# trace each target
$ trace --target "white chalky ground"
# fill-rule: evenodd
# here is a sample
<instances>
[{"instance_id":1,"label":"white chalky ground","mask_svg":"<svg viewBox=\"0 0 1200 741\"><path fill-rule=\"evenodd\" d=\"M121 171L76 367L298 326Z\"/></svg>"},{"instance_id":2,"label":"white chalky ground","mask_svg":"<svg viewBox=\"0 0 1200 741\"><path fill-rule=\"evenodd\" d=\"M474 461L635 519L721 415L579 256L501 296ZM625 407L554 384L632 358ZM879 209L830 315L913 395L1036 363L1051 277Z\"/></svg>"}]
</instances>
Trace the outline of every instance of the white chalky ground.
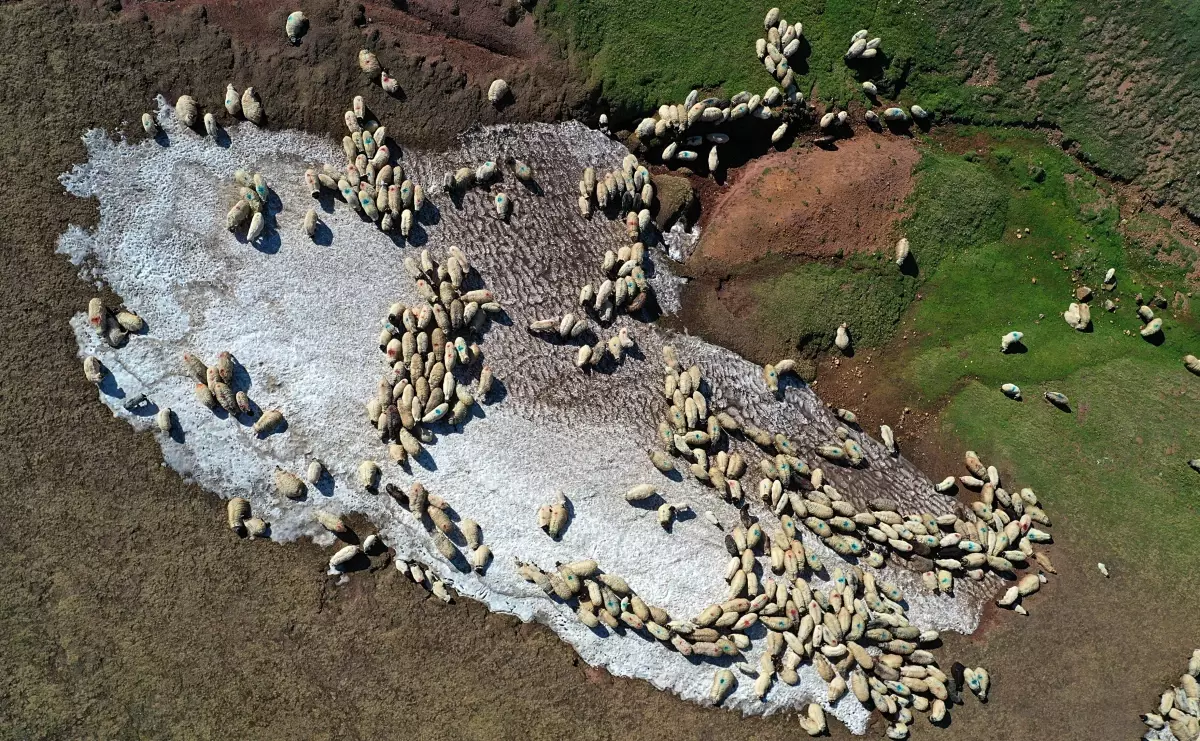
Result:
<instances>
[{"instance_id":1,"label":"white chalky ground","mask_svg":"<svg viewBox=\"0 0 1200 741\"><path fill-rule=\"evenodd\" d=\"M573 366L576 346L546 343L524 331L529 320L571 311L582 283L599 284L601 255L627 242L622 222L578 215L576 181L587 164L602 172L621 165L623 146L577 123L495 127L467 134L456 151L440 155L402 152L408 176L431 193L412 244L382 233L338 200L324 198L318 207L324 225L315 244L300 230L303 213L314 204L301 177L305 168L345 158L334 141L296 132L266 132L242 123L217 142L180 127L162 103L159 141L116 142L97 129L85 135L90 160L62 177L71 194L99 199L100 225L91 233L71 227L59 246L89 278L105 282L148 322L148 330L117 351L100 341L81 313L72 319L82 355L96 354L112 374L101 386L99 398L139 431L158 436L167 465L222 497L246 496L280 542L307 536L332 549L336 541L313 520L314 508L365 515L400 558L422 560L458 592L498 611L546 623L588 662L619 675L639 677L692 701L706 702L714 670L730 662L687 658L642 635L591 631L577 621L572 610L516 576L514 557L550 569L558 562L594 557L605 571L622 575L643 598L679 618L690 618L726 593L724 533L698 515L709 509L730 529L738 513L690 476L670 481L652 467L645 453L668 406L662 395L661 346L672 341L685 365L698 363L710 385L713 409L733 406L764 428L789 434L809 463L839 423L805 385L790 382L780 399L768 393L757 367L723 349L623 317L601 337L628 326L640 350L614 372L585 374ZM461 246L512 321L492 323L480 345L499 382L488 403L456 431L447 427L410 473L390 463L364 409L387 365L375 342L390 303L418 301L400 260L426 247L439 261L450 244ZM363 459L379 460L387 481L406 489L416 479L447 500L460 517L478 521L496 558L484 576L460 572L439 555L422 526L385 494L369 495L357 485L355 471ZM189 349L211 363L221 350L230 350L249 375L239 378L258 407L282 409L288 428L262 440L246 424L199 406L180 358ZM832 484L858 506L879 495L898 499L908 510L948 511L952 506L911 463L888 457L880 445L859 432L871 463L861 472L825 466ZM766 714L819 701L856 732L864 732L868 714L850 693L829 709L825 684L806 663L796 687L776 682L763 703L752 696L752 678L742 676L726 707ZM883 576L904 588L915 624L942 629L974 631L987 587L964 582L954 598L927 594L913 572L888 567ZM262 172L276 196L266 233L255 246L224 228L225 214L238 195L232 177L237 167ZM512 155L534 166L540 194L524 189L505 168L502 186L468 192L459 206L437 191L444 171ZM276 466L301 474L314 456L330 468L334 484L295 503L274 493L272 473ZM697 515L664 533L653 509L625 503L622 492L643 481L659 484L666 500L689 504ZM553 541L536 526L535 510L561 490L571 499L574 517L561 541ZM652 249L652 282L664 311L677 308L679 282L662 252ZM495 219L490 197L501 187L516 201L509 223ZM160 405L175 410L178 430L173 437L157 432L152 416ZM751 494L757 482L758 449L737 441L750 466L742 486ZM121 402L143 392L151 403L130 413ZM841 559L809 537L805 540L833 566ZM767 534L779 528L776 518L756 504ZM756 665L764 641L757 639L745 660Z\"/></svg>"}]
</instances>

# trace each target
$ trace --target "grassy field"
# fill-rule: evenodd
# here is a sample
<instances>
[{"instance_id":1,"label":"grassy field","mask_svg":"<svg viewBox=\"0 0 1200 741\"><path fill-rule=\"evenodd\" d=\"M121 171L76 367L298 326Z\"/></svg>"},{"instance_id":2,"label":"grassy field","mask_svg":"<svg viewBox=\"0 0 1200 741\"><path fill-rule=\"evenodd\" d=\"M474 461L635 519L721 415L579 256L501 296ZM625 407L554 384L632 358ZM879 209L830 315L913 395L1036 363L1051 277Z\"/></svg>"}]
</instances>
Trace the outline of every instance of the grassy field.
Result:
<instances>
[{"instance_id":1,"label":"grassy field","mask_svg":"<svg viewBox=\"0 0 1200 741\"><path fill-rule=\"evenodd\" d=\"M1077 371L1053 380L1034 381L1044 375L1036 358L1027 358L1026 367L1012 369L1012 379L1030 378L1022 386L1027 398L1022 404L1005 398L993 384L974 380L953 396L942 418L951 433L1015 475L1014 482L1034 488L1045 501L1052 518L1088 532L1089 547L1111 567L1160 577L1182 589L1181 576L1194 588L1200 581L1200 488L1187 460L1200 454L1200 434L1193 422L1200 409L1200 379L1186 374L1181 365L1128 356L1102 363L1081 365ZM1038 398L1044 389L1062 390L1072 401L1073 413L1063 413Z\"/></svg>"},{"instance_id":2,"label":"grassy field","mask_svg":"<svg viewBox=\"0 0 1200 741\"><path fill-rule=\"evenodd\" d=\"M913 306L913 326L923 337L905 358L903 376L925 400L949 400L942 419L952 433L994 459L1009 462L1023 482L1047 494L1053 513L1088 527L1098 548L1108 548L1123 567L1175 575L1196 574L1200 559L1200 478L1185 462L1200 455L1200 429L1193 423L1200 410L1200 379L1184 370L1180 357L1200 350L1200 332L1186 309L1188 288L1166 249L1156 249L1158 226L1151 215L1145 228L1123 237L1115 202L1102 183L1032 135L999 135L990 151L969 165L986 169L1008 194L1003 237L968 249L946 249L922 289L926 298ZM1148 299L1160 291L1172 304L1169 309L1154 309L1165 322L1161 346L1141 338L1133 297L1140 292ZM1061 317L1078 284L1094 288L1092 332L1076 332ZM1025 333L1026 353L1000 354L998 337L1013 328ZM1060 411L1040 399L1046 390L1058 390L1071 398L1071 413ZM997 390L1006 381L1021 386L1025 401L1011 401ZM1103 274L1111 267L1117 269L1117 290L1099 290ZM1110 314L1101 307L1106 299L1119 300L1120 309Z\"/></svg>"},{"instance_id":3,"label":"grassy field","mask_svg":"<svg viewBox=\"0 0 1200 741\"><path fill-rule=\"evenodd\" d=\"M991 459L1001 461L1049 499L1050 511L1093 532L1092 543L1123 568L1195 579L1200 561L1200 478L1185 462L1200 455L1200 429L1193 423L1200 410L1200 379L1184 370L1180 357L1200 350L1200 331L1186 309L1188 288L1160 241L1161 225L1151 216L1123 237L1115 202L1102 183L1033 135L993 133L990 152L958 158L968 168L984 170L1004 195L1000 238L953 244L931 242L936 262L921 289L924 299L913 304L911 328L922 338L904 349L895 374L931 406L947 403L942 418L947 430ZM1141 291L1148 300L1159 290L1172 307L1154 310L1164 321L1163 343L1158 346L1140 337L1133 296ZM1092 332L1076 332L1060 318L1078 284L1094 288ZM1024 332L1028 353L1000 354L998 338L1013 328ZM1040 399L1046 390L1059 390L1071 399L1071 412L1062 412ZM929 192L949 170L927 169L917 193ZM958 228L981 237L994 234L991 214L978 229L958 219ZM997 390L1005 382L1017 383L1024 392L1024 402L1011 401ZM1110 266L1118 270L1116 291L1100 290L1101 277ZM1119 300L1120 309L1110 314L1101 307L1106 299ZM930 154L933 162L946 163L953 154ZM920 256L925 243L914 239L914 249ZM908 232L924 216L918 209Z\"/></svg>"},{"instance_id":4,"label":"grassy field","mask_svg":"<svg viewBox=\"0 0 1200 741\"><path fill-rule=\"evenodd\" d=\"M1186 31L1200 22L1200 2L1190 0L1123 4L1113 0L1055 0L1029 5L1007 0L918 0L912 3L829 0L778 1L785 19L803 22L806 45L794 60L803 91L828 102L861 98L860 80L876 80L887 98L906 103L918 102L944 119L968 123L1058 127L1079 158L1116 177L1141 182L1158 196L1200 215L1200 181L1189 175L1200 169L1199 96L1194 95L1194 80L1200 77L1200 39ZM743 89L761 92L773 82L754 57L753 41L762 34L762 18L768 6L718 0L644 0L634 5L608 0L548 0L537 11L540 25L599 86L609 106L630 116L640 116L661 102L680 101L693 86L732 94ZM861 27L882 38L884 54L873 64L850 69L841 59L851 35Z\"/></svg>"},{"instance_id":5,"label":"grassy field","mask_svg":"<svg viewBox=\"0 0 1200 741\"><path fill-rule=\"evenodd\" d=\"M915 296L917 281L911 276L902 275L885 255L878 253L872 255L856 255L839 264L807 263L796 266L772 279L764 279L754 284L752 289L757 302L754 314L754 324L767 330L770 336L787 338L790 344L798 348L801 356L810 358L832 346L836 326L842 321L849 322L855 346L878 346L890 341L897 323Z\"/></svg>"}]
</instances>

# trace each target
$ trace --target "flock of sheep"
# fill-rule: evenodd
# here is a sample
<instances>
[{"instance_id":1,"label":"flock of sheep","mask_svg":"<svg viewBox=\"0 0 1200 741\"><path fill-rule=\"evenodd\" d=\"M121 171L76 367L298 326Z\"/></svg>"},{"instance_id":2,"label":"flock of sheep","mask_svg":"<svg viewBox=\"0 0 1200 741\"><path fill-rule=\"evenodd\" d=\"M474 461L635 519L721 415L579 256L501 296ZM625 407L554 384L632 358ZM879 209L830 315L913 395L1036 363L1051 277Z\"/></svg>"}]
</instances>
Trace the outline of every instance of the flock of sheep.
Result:
<instances>
[{"instance_id":1,"label":"flock of sheep","mask_svg":"<svg viewBox=\"0 0 1200 741\"><path fill-rule=\"evenodd\" d=\"M1180 678L1179 684L1163 692L1155 712L1146 713L1141 716L1144 723L1153 731L1168 732L1178 741L1197 741L1200 737L1200 684L1197 679L1200 675L1200 648L1192 652L1186 671Z\"/></svg>"},{"instance_id":2,"label":"flock of sheep","mask_svg":"<svg viewBox=\"0 0 1200 741\"><path fill-rule=\"evenodd\" d=\"M765 37L755 40L755 54L778 83L760 95L742 91L727 99L712 97L701 99L699 90L692 90L681 104L662 104L654 115L642 119L633 130L636 141L649 149L657 149L660 161L694 167L706 163L709 173L717 174L722 162L719 147L730 142L730 134L718 130L732 122L748 118L779 123L771 130L770 141L773 146L784 140L790 130L809 114L790 62L802 49L803 24L782 19L778 8L770 8L764 19ZM863 28L852 36L845 57L847 65L875 57L880 53L882 38L868 38L869 32ZM818 121L821 134L814 141L819 145L827 145L835 140L840 129L849 123L849 112L829 110ZM931 114L919 105L913 104L908 111L894 106L883 109L882 120L899 125L907 124L910 115L921 122L931 120ZM862 90L873 102L879 98L878 87L870 81L863 81ZM864 114L864 119L870 126L878 126L882 116L869 108ZM698 150L707 146L707 156Z\"/></svg>"},{"instance_id":3,"label":"flock of sheep","mask_svg":"<svg viewBox=\"0 0 1200 741\"><path fill-rule=\"evenodd\" d=\"M855 413L835 410L844 423L808 462L784 433L764 430L711 403L711 387L696 364L685 367L672 346L663 347L665 411L649 459L663 475L688 474L741 510L741 523L724 538L729 552L726 593L694 617L678 617L644 601L620 575L606 573L595 560L579 560L548 570L517 561L520 575L574 609L580 621L594 630L641 632L686 656L739 659L714 674L710 700L720 704L744 675L763 699L775 681L796 685L800 666L808 662L827 683L829 704L849 693L887 718L889 739L907 738L916 711L939 723L966 688L986 700L991 678L984 667L943 670L932 652L939 634L910 624L902 591L869 571L900 562L919 572L930 592L953 593L956 579L982 580L989 574L1012 581L997 603L1025 615L1024 602L1056 571L1039 545L1050 541L1049 520L1032 490L1006 491L996 469L968 450L964 460L969 475L944 479L934 489L950 494L960 485L978 496L962 514L903 513L902 503L881 499L855 506L826 481L821 465L856 468L867 461ZM479 344L490 317L504 311L460 249L453 246L439 263L426 250L403 261L422 301L391 306L377 341L388 367L366 409L369 421L399 466L422 454L436 424L462 425L491 390L492 377ZM528 331L564 341L590 333L592 318L606 326L621 312L637 315L653 296L645 272L654 190L649 171L631 153L618 168L601 176L588 167L579 184L579 211L587 218L596 210L624 216L629 244L604 252L598 289L588 282L579 291L579 311L533 321ZM660 145L662 161L696 162L705 144L709 171L717 171L728 135L712 129L745 116L782 121L770 138L780 141L802 102L789 61L800 50L801 23L789 24L771 8L755 51L779 84L759 96L743 92L725 102L691 93L682 105L665 105L636 126L637 138ZM345 168L308 169L304 177L314 197L329 189L381 229L408 235L426 200L422 187L409 181L386 143L386 128L371 119L360 96L346 113ZM476 522L451 520L445 500L416 483L407 493L388 483L384 490L430 530L437 550L447 561L484 574L493 554ZM235 359L223 352L211 366L192 354L182 356L198 402L218 413L255 418L254 433L268 436L283 426L282 411L258 410L234 382ZM1168 727L1180 741L1200 739L1197 685L1199 650L1177 688L1164 693L1158 712L1142 716L1152 729ZM252 241L262 235L269 188L261 175L240 169L234 176L240 193L225 222ZM110 309L94 298L88 310L90 324L114 348L145 326L133 311ZM634 340L625 329L579 346L575 365L590 369L608 358L621 363ZM252 514L248 500L237 496L227 503L228 527L251 538L265 536L270 525ZM293 500L330 473L313 459L303 477L277 469L275 490ZM337 551L329 561L332 572L343 572L357 559L386 552L386 544L373 535ZM501 173L494 162L447 173L444 188L453 191L491 182ZM824 589L812 589L805 575L824 570L818 551L804 543L804 532L845 559ZM239 94L230 84L224 101L228 114L260 123L263 107L252 87ZM175 114L184 125L218 135L217 120L185 95L176 100ZM557 539L569 523L567 500L561 497L537 510L537 525ZM452 595L427 566L396 560L396 567L446 601ZM878 55L882 40L856 32L845 55L848 63ZM364 49L358 66L392 93L395 82ZM827 730L822 706L813 702L799 722L814 737ZM778 392L780 376L795 370L787 358L762 369L768 392ZM360 487L378 492L382 472L374 461L364 461L357 474ZM658 484L642 483L622 495L635 505L661 496ZM1063 314L1069 325L1084 330L1091 318L1083 298ZM762 455L752 464L727 446L729 436L751 441ZM741 658L753 646L749 628L764 625L765 649L754 664ZM779 526L768 533L749 509L753 499L772 512ZM349 530L339 517L319 510L313 516L328 531L340 536ZM309 24L299 11L287 17L286 34L296 44ZM682 505L664 501L658 507L659 523L669 531ZM101 383L106 372L97 357L86 357L83 372L92 383ZM1162 329L1149 306L1140 307L1144 336ZM496 105L510 94L507 83L496 79L486 95ZM509 162L514 177L529 183L534 176L527 164ZM494 208L502 220L512 211L507 195L497 193ZM824 114L822 130L846 123L846 112ZM888 455L898 454L890 426L879 429ZM174 423L170 408L158 412L157 427L169 433ZM835 344L845 351L851 342L846 324L838 326ZM1024 335L1012 331L1002 338L1002 352L1019 345ZM898 266L910 256L907 238L895 246ZM312 237L319 219L311 208L303 223ZM142 125L151 137L159 133L153 116L145 114ZM1186 368L1200 375L1200 360L1187 355ZM894 121L908 116L894 107L883 114ZM1005 383L1003 393L1020 399L1020 388ZM1051 391L1047 400L1065 406L1066 397ZM754 471L758 481L744 490L742 480ZM465 557L453 540L466 540ZM929 116L913 105L914 117Z\"/></svg>"}]
</instances>

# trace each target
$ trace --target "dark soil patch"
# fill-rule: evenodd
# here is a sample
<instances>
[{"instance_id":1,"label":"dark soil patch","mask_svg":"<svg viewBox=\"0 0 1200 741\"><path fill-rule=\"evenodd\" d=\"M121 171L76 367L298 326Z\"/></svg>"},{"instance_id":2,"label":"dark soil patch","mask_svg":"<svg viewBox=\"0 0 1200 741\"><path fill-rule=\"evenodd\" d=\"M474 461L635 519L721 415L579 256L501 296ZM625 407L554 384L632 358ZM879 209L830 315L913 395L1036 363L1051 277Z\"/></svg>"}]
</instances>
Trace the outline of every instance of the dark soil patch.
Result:
<instances>
[{"instance_id":1,"label":"dark soil patch","mask_svg":"<svg viewBox=\"0 0 1200 741\"><path fill-rule=\"evenodd\" d=\"M132 107L126 118L136 126L137 112L148 107L154 94L162 91L170 102L185 92L223 119L224 86L231 82L240 90L252 84L261 95L270 127L344 133L343 115L355 95L361 94L379 120L391 122L390 135L401 144L426 148L447 148L458 134L471 126L502 122L585 118L591 93L569 65L553 57L540 42L531 18L519 13L513 26L505 24L506 6L491 3L425 2L349 2L342 0L317 0L304 6L311 29L296 47L287 42L283 26L294 5L268 2L178 0L174 2L128 2L117 14L98 9L80 12L98 34L113 23L125 25L137 46L119 52L128 65L116 68L132 76L136 94L116 103ZM358 68L357 55L362 47L375 51L381 64L400 84L400 91L391 96ZM499 109L488 102L486 92L494 78L507 79L513 92ZM65 23L73 12L62 8L57 12Z\"/></svg>"}]
</instances>

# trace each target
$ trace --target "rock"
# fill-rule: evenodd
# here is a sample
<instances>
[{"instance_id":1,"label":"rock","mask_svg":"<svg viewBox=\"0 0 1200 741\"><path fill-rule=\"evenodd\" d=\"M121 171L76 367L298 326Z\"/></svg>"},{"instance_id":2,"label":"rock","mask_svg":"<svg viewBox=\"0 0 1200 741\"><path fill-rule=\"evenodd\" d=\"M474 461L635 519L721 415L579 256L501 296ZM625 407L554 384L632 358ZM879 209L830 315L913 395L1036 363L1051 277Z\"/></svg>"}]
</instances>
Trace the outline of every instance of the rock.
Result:
<instances>
[{"instance_id":1,"label":"rock","mask_svg":"<svg viewBox=\"0 0 1200 741\"><path fill-rule=\"evenodd\" d=\"M697 215L699 203L691 186L685 177L665 174L653 174L651 178L657 198L658 207L654 219L656 225L660 231L666 231L678 220L682 219L686 225L692 223Z\"/></svg>"},{"instance_id":2,"label":"rock","mask_svg":"<svg viewBox=\"0 0 1200 741\"><path fill-rule=\"evenodd\" d=\"M1075 291L1075 297L1078 302L1085 302L1090 300L1093 292L1088 286L1080 286Z\"/></svg>"}]
</instances>

